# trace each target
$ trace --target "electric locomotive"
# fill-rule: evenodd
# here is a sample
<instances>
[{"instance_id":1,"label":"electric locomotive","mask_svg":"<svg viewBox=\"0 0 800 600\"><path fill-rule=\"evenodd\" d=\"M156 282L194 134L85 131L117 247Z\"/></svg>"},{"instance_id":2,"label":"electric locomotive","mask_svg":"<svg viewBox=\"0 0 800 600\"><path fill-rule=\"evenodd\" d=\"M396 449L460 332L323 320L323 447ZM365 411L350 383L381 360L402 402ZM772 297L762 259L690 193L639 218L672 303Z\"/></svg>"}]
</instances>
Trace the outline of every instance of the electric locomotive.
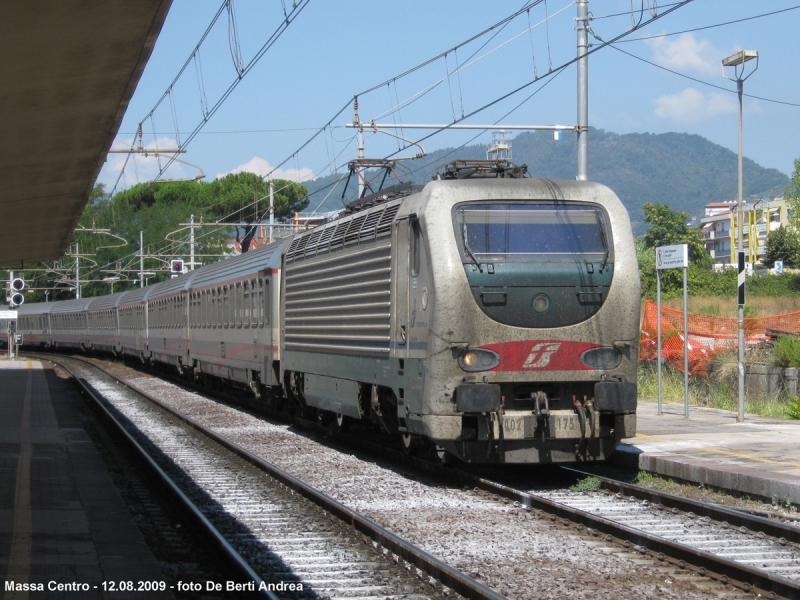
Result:
<instances>
[{"instance_id":1,"label":"electric locomotive","mask_svg":"<svg viewBox=\"0 0 800 600\"><path fill-rule=\"evenodd\" d=\"M283 358L281 364L286 391L293 400L333 416L342 427L348 419L371 419L388 433L399 432L408 450L432 441L441 457L471 462L554 462L605 459L621 439L635 434L640 287L636 254L627 211L610 189L596 183L525 178L524 169L503 161L457 161L421 190L391 189L363 201L358 211L295 237L284 255L281 304Z\"/></svg>"}]
</instances>

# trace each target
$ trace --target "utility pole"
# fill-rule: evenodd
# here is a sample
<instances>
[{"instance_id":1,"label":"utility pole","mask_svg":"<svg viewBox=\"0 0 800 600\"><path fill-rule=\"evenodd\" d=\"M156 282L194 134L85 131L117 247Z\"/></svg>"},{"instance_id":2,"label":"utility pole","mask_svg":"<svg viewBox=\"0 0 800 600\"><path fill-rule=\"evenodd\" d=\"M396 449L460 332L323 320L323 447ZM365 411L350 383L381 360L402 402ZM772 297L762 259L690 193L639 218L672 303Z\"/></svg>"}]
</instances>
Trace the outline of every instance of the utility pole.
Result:
<instances>
[{"instance_id":1,"label":"utility pole","mask_svg":"<svg viewBox=\"0 0 800 600\"><path fill-rule=\"evenodd\" d=\"M269 239L268 243L272 243L273 239L274 212L274 182L270 180L269 189L269 196L270 200L269 209Z\"/></svg>"},{"instance_id":2,"label":"utility pole","mask_svg":"<svg viewBox=\"0 0 800 600\"><path fill-rule=\"evenodd\" d=\"M79 245L76 241L75 247L76 267L75 265L76 281L76 299L80 299L80 291L81 293L80 284L80 270L79 261L80 257L79 252Z\"/></svg>"},{"instance_id":3,"label":"utility pole","mask_svg":"<svg viewBox=\"0 0 800 600\"><path fill-rule=\"evenodd\" d=\"M358 109L358 101L356 97L354 101L354 113L353 122L358 124L358 159L365 159L364 149L363 127L361 124ZM364 183L360 172L358 172L359 177L358 180L358 198L362 197L364 190Z\"/></svg>"},{"instance_id":4,"label":"utility pole","mask_svg":"<svg viewBox=\"0 0 800 600\"><path fill-rule=\"evenodd\" d=\"M190 219L190 268L189 266L190 271L193 271L195 267L195 249L194 220L194 216L195 215L191 214Z\"/></svg>"},{"instance_id":5,"label":"utility pole","mask_svg":"<svg viewBox=\"0 0 800 600\"><path fill-rule=\"evenodd\" d=\"M578 170L577 181L588 181L588 176L588 51L589 47L588 40L589 17L588 12L588 0L577 0L577 9L578 13L577 20L577 67L578 79L577 83L578 93L578 137L577 142L578 164Z\"/></svg>"},{"instance_id":6,"label":"utility pole","mask_svg":"<svg viewBox=\"0 0 800 600\"><path fill-rule=\"evenodd\" d=\"M144 287L144 259L143 236L143 232L144 231L140 230L140 267L139 274L140 288Z\"/></svg>"}]
</instances>

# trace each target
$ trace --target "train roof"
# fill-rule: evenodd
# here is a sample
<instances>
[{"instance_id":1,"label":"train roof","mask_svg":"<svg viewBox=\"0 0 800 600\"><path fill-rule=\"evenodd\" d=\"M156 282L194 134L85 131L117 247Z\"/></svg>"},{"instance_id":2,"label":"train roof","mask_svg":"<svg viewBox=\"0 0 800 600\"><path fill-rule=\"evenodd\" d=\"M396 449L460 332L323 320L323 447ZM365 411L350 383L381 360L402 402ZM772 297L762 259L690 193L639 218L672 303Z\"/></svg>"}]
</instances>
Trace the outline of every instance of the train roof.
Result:
<instances>
[{"instance_id":1,"label":"train roof","mask_svg":"<svg viewBox=\"0 0 800 600\"><path fill-rule=\"evenodd\" d=\"M147 295L151 290L152 286L147 286L127 291L122 293L122 297L117 306L122 306L128 304L142 303Z\"/></svg>"},{"instance_id":2,"label":"train roof","mask_svg":"<svg viewBox=\"0 0 800 600\"><path fill-rule=\"evenodd\" d=\"M220 281L242 278L260 272L270 272L281 267L281 256L284 248L290 243L293 238L289 237L225 260L201 268L194 272L189 283L190 289L210 286Z\"/></svg>"},{"instance_id":3,"label":"train roof","mask_svg":"<svg viewBox=\"0 0 800 600\"><path fill-rule=\"evenodd\" d=\"M24 304L18 307L17 312L19 316L49 315L52 310L52 307L58 302L47 302L41 303ZM0 315L2 315L1 311Z\"/></svg>"},{"instance_id":4,"label":"train roof","mask_svg":"<svg viewBox=\"0 0 800 600\"><path fill-rule=\"evenodd\" d=\"M392 231L392 223L403 199L392 199L385 202L346 215L301 234L295 235L285 255L287 263L324 253L331 252L386 236L390 236Z\"/></svg>"},{"instance_id":5,"label":"train roof","mask_svg":"<svg viewBox=\"0 0 800 600\"><path fill-rule=\"evenodd\" d=\"M87 308L89 310L96 310L116 307L126 292L119 292L111 295L92 297Z\"/></svg>"},{"instance_id":6,"label":"train roof","mask_svg":"<svg viewBox=\"0 0 800 600\"><path fill-rule=\"evenodd\" d=\"M81 299L76 299L60 301L53 304L51 311L51 314L69 313L80 312L84 311L92 301L95 298L83 298Z\"/></svg>"},{"instance_id":7,"label":"train roof","mask_svg":"<svg viewBox=\"0 0 800 600\"><path fill-rule=\"evenodd\" d=\"M145 288L147 292L144 297L144 300L149 301L158 298L171 295L186 290L191 279L197 271L194 271L156 284Z\"/></svg>"}]
</instances>

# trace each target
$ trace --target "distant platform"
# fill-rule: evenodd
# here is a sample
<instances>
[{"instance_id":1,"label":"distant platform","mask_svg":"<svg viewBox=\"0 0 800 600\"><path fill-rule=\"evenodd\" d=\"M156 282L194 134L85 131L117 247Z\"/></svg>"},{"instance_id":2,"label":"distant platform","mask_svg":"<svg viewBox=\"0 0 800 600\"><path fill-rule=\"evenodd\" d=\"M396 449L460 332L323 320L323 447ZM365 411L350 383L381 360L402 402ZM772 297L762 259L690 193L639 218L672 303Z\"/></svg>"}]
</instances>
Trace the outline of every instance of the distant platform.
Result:
<instances>
[{"instance_id":1,"label":"distant platform","mask_svg":"<svg viewBox=\"0 0 800 600\"><path fill-rule=\"evenodd\" d=\"M74 392L52 369L32 360L0 361L0 570L5 577L4 598L28 598L28 592L9 590L7 583L43 585L48 598L143 598L140 592L104 592L103 583L126 581L164 581L164 576L112 481L104 463L82 425L74 403ZM175 598L168 589L164 592L147 592L147 598ZM54 585L89 585L88 589L74 588L50 588Z\"/></svg>"},{"instance_id":2,"label":"distant platform","mask_svg":"<svg viewBox=\"0 0 800 600\"><path fill-rule=\"evenodd\" d=\"M685 418L683 404L663 404L663 415L657 415L657 403L639 401L637 413L637 436L623 441L611 458L612 462L653 472L660 475L713 486L747 495L800 505L800 421L762 417L746 414L744 423L736 423L736 413L711 408L689 407L689 419Z\"/></svg>"}]
</instances>

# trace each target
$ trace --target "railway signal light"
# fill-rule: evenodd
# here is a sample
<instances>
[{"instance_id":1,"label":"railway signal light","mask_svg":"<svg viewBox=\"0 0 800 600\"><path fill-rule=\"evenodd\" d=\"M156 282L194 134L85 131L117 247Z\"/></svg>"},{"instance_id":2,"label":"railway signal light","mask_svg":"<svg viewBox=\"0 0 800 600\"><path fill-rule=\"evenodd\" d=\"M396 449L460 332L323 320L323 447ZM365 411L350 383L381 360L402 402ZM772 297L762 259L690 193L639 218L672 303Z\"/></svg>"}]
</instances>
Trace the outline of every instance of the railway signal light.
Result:
<instances>
[{"instance_id":1,"label":"railway signal light","mask_svg":"<svg viewBox=\"0 0 800 600\"><path fill-rule=\"evenodd\" d=\"M11 292L9 300L10 306L15 307L20 305L24 303L24 296L21 292L24 290L25 286L24 280L20 278L14 278L10 284Z\"/></svg>"},{"instance_id":2,"label":"railway signal light","mask_svg":"<svg viewBox=\"0 0 800 600\"><path fill-rule=\"evenodd\" d=\"M171 277L176 277L179 275L184 273L184 263L183 259L174 259L170 261L170 269Z\"/></svg>"}]
</instances>

